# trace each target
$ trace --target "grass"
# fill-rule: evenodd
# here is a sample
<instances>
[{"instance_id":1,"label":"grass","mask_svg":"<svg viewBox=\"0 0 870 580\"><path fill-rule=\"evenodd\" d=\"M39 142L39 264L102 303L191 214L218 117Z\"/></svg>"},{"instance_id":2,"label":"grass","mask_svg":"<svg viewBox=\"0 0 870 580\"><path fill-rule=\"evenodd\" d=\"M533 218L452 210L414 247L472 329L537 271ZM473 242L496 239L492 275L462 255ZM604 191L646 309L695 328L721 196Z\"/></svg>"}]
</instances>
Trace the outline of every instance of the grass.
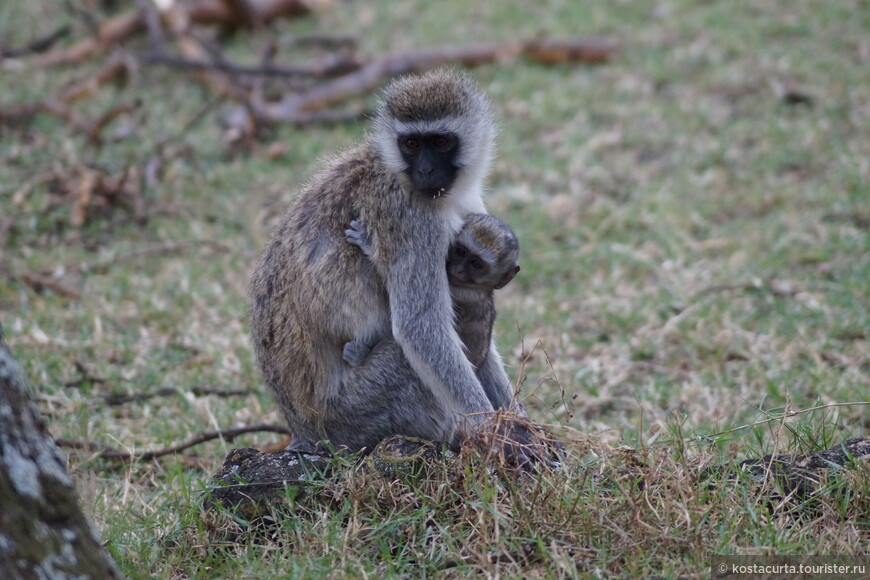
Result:
<instances>
[{"instance_id":1,"label":"grass","mask_svg":"<svg viewBox=\"0 0 870 580\"><path fill-rule=\"evenodd\" d=\"M834 473L814 498L778 500L749 480L709 488L695 479L706 465L778 452L810 452L868 432L868 406L834 404L867 401L870 390L870 43L870 13L862 0L721 2L449 2L368 1L336 5L314 18L275 25L281 33L358 32L364 49L381 50L527 37L612 34L624 43L617 61L597 68L511 64L474 71L500 114L503 127L487 205L514 227L521 241L522 273L498 295L498 341L533 418L562 429L571 455L564 471L519 481L497 477L467 456L398 480L349 465L317 498L303 494L263 532L231 518L208 521L199 510L200 493L230 447L265 445L275 438L266 434L197 446L189 456L123 467L89 457L70 457L86 507L121 570L129 577L495 576L540 578L586 576L705 576L711 554L849 554L870 551L868 468ZM117 102L144 101L131 119L133 138L93 147L79 134L49 116L0 129L0 218L15 216L1 258L9 270L49 271L82 294L78 300L35 290L13 275L0 278L0 317L9 343L24 366L54 436L137 449L163 447L216 427L281 421L257 374L248 343L245 292L248 275L276 218L321 157L359 138L366 123L300 130L283 126L249 152L233 152L224 145L214 111L182 132L210 98L203 89L166 70L141 67L125 86L109 87L76 109L95 117ZM119 211L76 228L69 226L69 205L53 205L54 186L46 176L86 163L115 174L148 158L167 135L176 136L158 181L144 190L146 221L135 221ZM83 24L54 2L0 5L0 39L18 46L66 21L82 36ZM91 71L96 64L52 70L10 66L0 68L1 106L32 101ZM174 386L179 395L111 407L101 401L108 392L144 393ZM237 59L260 53L261 38L245 34L226 42ZM194 396L193 388L253 389L244 397ZM782 421L777 415L810 407L823 407ZM770 422L732 432L732 428L770 418Z\"/></svg>"}]
</instances>

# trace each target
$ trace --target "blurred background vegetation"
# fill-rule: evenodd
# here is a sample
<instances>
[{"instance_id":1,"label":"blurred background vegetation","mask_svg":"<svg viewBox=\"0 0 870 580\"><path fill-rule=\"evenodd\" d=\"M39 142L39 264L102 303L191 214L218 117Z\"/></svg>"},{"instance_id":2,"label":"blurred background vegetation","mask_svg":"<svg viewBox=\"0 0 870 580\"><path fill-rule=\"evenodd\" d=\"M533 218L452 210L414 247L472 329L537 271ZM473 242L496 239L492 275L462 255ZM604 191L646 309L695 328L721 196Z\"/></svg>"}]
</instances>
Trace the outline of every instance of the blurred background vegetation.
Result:
<instances>
[{"instance_id":1,"label":"blurred background vegetation","mask_svg":"<svg viewBox=\"0 0 870 580\"><path fill-rule=\"evenodd\" d=\"M750 457L777 451L813 451L868 432L870 414L866 405L870 386L870 5L867 1L748 0L400 2L359 0L317 3L313 13L230 34L212 26L197 32L231 61L256 65L274 42L274 63L297 64L322 57L324 48L297 45L298 38L322 34L352 36L361 55L538 38L608 37L621 47L610 61L594 66L513 59L473 70L502 120L499 153L489 184L488 208L511 224L520 238L522 273L497 296L499 346L533 418L614 446L684 441L697 453ZM252 361L246 320L248 276L276 219L322 156L353 144L368 127L364 116L342 123L277 124L249 133L232 118L233 105L189 71L145 62L149 36L143 32L75 65L37 66L34 54L0 60L0 317L8 342L24 366L55 437L136 450L166 446L210 429L281 421ZM129 575L168 574L142 521L163 530L175 520L172 504L186 503L233 446L260 446L278 437L256 433L234 443L209 442L174 462L133 464L119 471L83 454L71 459L87 505ZM0 3L0 45L8 52L65 25L70 31L51 50L63 49L93 35L93 22L138 9L136 2L40 1ZM124 60L124 74L57 114L44 101L95 76L113 58ZM155 394L165 388L174 394L112 404L108 396ZM372 94L350 98L351 110L364 111L375 102ZM69 115L103 123L96 139ZM288 88L273 79L258 88L271 97ZM693 555L680 571L696 573L704 563ZM805 551L819 544L803 534L794 544ZM819 407L782 421L779 415ZM750 429L731 429L772 418Z\"/></svg>"}]
</instances>

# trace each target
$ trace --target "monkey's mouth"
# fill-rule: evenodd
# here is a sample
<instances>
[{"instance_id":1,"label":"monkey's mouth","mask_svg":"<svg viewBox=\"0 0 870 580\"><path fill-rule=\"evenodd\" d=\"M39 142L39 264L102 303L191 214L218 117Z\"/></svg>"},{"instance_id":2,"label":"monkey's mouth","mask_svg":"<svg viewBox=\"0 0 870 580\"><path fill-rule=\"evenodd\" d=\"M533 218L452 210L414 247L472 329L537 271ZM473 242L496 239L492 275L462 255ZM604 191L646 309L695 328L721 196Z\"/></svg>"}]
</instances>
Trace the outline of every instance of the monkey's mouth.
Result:
<instances>
[{"instance_id":1,"label":"monkey's mouth","mask_svg":"<svg viewBox=\"0 0 870 580\"><path fill-rule=\"evenodd\" d=\"M448 195L449 191L444 187L438 188L429 188L421 190L421 193L427 196L432 198L433 200L441 198Z\"/></svg>"}]
</instances>

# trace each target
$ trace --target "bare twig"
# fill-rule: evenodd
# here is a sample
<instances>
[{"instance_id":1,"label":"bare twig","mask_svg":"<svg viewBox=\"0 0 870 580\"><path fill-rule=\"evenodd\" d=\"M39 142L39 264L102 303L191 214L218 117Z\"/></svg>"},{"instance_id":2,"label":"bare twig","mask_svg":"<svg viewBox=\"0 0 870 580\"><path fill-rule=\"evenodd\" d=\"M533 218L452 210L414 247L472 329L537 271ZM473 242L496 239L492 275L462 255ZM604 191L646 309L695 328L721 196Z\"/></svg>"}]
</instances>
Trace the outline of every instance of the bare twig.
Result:
<instances>
[{"instance_id":1,"label":"bare twig","mask_svg":"<svg viewBox=\"0 0 870 580\"><path fill-rule=\"evenodd\" d=\"M99 23L98 32L95 36L86 39L68 48L54 50L50 52L35 56L30 62L38 66L56 66L79 63L107 50L129 36L144 29L145 21L140 11L134 11L119 15Z\"/></svg>"},{"instance_id":2,"label":"bare twig","mask_svg":"<svg viewBox=\"0 0 870 580\"><path fill-rule=\"evenodd\" d=\"M119 107L114 114L109 113L96 122L92 122L80 117L70 106L77 101L90 97L106 84L123 77L128 73L128 60L120 55L109 59L95 75L90 75L73 83L57 94L34 103L28 103L0 109L0 123L13 124L28 120L40 113L58 117L76 129L88 135L89 139L99 135L106 125L119 115L125 113L130 106Z\"/></svg>"},{"instance_id":3,"label":"bare twig","mask_svg":"<svg viewBox=\"0 0 870 580\"><path fill-rule=\"evenodd\" d=\"M33 290L38 293L47 289L62 297L72 299L78 299L82 296L79 291L64 284L60 281L50 276L22 267L14 267L9 265L4 262L0 262L0 273L13 282L19 282L24 284Z\"/></svg>"},{"instance_id":4,"label":"bare twig","mask_svg":"<svg viewBox=\"0 0 870 580\"><path fill-rule=\"evenodd\" d=\"M841 407L858 406L870 406L870 401L863 401L859 402L853 402L833 403L824 405L820 405L799 410L790 410L784 413L766 418L749 424L742 425L737 427L713 434L709 437L717 437L745 429L797 416L819 410Z\"/></svg>"},{"instance_id":5,"label":"bare twig","mask_svg":"<svg viewBox=\"0 0 870 580\"><path fill-rule=\"evenodd\" d=\"M254 17L242 20L238 19L238 11L234 11L224 2L217 0L199 0L191 3L176 3L175 9L182 10L184 19L197 24L219 24L230 30L258 23L267 23L280 17L297 17L310 12L314 0L247 0L245 3ZM147 15L141 8L105 20L96 24L97 32L92 37L85 39L70 47L56 50L33 57L30 62L38 66L56 66L79 63L106 51L130 37L147 29Z\"/></svg>"},{"instance_id":6,"label":"bare twig","mask_svg":"<svg viewBox=\"0 0 870 580\"><path fill-rule=\"evenodd\" d=\"M195 71L215 71L240 76L257 76L287 78L299 77L304 78L317 78L332 77L347 73L360 68L364 61L358 54L350 52L341 52L324 56L322 59L302 65L276 65L272 64L257 66L249 66L233 63L226 60L212 61L206 61L194 58L187 58L169 55L162 52L152 51L141 56L141 61L146 64L161 65L177 69Z\"/></svg>"},{"instance_id":7,"label":"bare twig","mask_svg":"<svg viewBox=\"0 0 870 580\"><path fill-rule=\"evenodd\" d=\"M311 0L247 0L245 9L241 11L232 4L237 6L239 2L232 3L219 0L199 0L185 7L191 21L201 24L211 24L222 25L230 30L245 26L249 27L255 24L264 24L281 17L297 17L309 14L316 3ZM245 13L246 17L240 18L241 14Z\"/></svg>"},{"instance_id":8,"label":"bare twig","mask_svg":"<svg viewBox=\"0 0 870 580\"><path fill-rule=\"evenodd\" d=\"M305 47L314 46L334 49L337 48L352 48L356 46L358 42L358 37L353 35L339 34L308 34L310 35L292 36L287 36L280 38L279 43L284 47L289 47L296 46Z\"/></svg>"},{"instance_id":9,"label":"bare twig","mask_svg":"<svg viewBox=\"0 0 870 580\"><path fill-rule=\"evenodd\" d=\"M773 295L779 297L792 297L796 292L788 283L784 283L776 280L769 280L745 283L713 285L698 291L689 301L694 302L704 297L714 294L732 291L755 292L768 292Z\"/></svg>"},{"instance_id":10,"label":"bare twig","mask_svg":"<svg viewBox=\"0 0 870 580\"><path fill-rule=\"evenodd\" d=\"M41 53L46 51L59 40L68 35L70 31L70 27L65 25L46 35L35 39L25 46L20 48L4 48L0 47L0 58L15 58L28 55Z\"/></svg>"},{"instance_id":11,"label":"bare twig","mask_svg":"<svg viewBox=\"0 0 870 580\"><path fill-rule=\"evenodd\" d=\"M59 447L85 450L93 453L94 457L127 461L147 461L164 456L176 454L199 444L217 439L222 439L230 442L240 435L257 432L267 432L283 434L290 434L289 430L286 426L269 424L256 425L216 431L205 432L186 441L176 445L156 450L140 452L120 450L97 442L65 439L56 439L55 442Z\"/></svg>"},{"instance_id":12,"label":"bare twig","mask_svg":"<svg viewBox=\"0 0 870 580\"><path fill-rule=\"evenodd\" d=\"M125 393L114 393L103 396L103 401L108 405L113 406L117 406L132 402L141 402L152 398L182 394L186 391L174 387L160 388L153 392L129 394ZM219 397L224 397L245 396L252 393L252 389L225 390L206 387L193 387L187 391L196 396L202 396L211 395Z\"/></svg>"},{"instance_id":13,"label":"bare twig","mask_svg":"<svg viewBox=\"0 0 870 580\"><path fill-rule=\"evenodd\" d=\"M106 127L110 124L117 118L123 115L131 113L138 109L141 105L141 101L138 99L132 103L119 105L102 114L98 119L91 124L87 139L90 144L96 144L102 141L102 134Z\"/></svg>"},{"instance_id":14,"label":"bare twig","mask_svg":"<svg viewBox=\"0 0 870 580\"><path fill-rule=\"evenodd\" d=\"M373 57L358 69L353 72L303 91L287 95L278 103L251 103L259 120L269 122L305 123L310 121L312 113L344 101L353 96L364 94L372 91L387 78L414 72L419 72L447 64L457 64L467 67L474 67L486 64L501 63L523 57L546 64L558 62L583 62L593 64L607 62L616 52L619 45L612 39L569 39L565 40L536 40L499 44L486 44L464 47L446 47L389 53Z\"/></svg>"}]
</instances>

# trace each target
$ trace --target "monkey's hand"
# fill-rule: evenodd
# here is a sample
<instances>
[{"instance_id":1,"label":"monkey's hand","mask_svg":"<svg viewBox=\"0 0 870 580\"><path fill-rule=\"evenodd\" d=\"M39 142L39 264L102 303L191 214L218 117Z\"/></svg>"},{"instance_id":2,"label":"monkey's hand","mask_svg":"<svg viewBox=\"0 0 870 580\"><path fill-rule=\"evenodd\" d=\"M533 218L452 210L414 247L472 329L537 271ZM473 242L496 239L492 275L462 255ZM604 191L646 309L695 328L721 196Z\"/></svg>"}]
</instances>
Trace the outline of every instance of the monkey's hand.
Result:
<instances>
[{"instance_id":1,"label":"monkey's hand","mask_svg":"<svg viewBox=\"0 0 870 580\"><path fill-rule=\"evenodd\" d=\"M361 341L352 341L345 343L343 350L343 358L350 366L355 367L361 366L370 353L371 349Z\"/></svg>"},{"instance_id":2,"label":"monkey's hand","mask_svg":"<svg viewBox=\"0 0 870 580\"><path fill-rule=\"evenodd\" d=\"M373 244L364 223L360 220L354 220L350 222L349 228L345 230L346 239L350 244L358 246L362 251L365 256L371 258L374 252Z\"/></svg>"}]
</instances>

